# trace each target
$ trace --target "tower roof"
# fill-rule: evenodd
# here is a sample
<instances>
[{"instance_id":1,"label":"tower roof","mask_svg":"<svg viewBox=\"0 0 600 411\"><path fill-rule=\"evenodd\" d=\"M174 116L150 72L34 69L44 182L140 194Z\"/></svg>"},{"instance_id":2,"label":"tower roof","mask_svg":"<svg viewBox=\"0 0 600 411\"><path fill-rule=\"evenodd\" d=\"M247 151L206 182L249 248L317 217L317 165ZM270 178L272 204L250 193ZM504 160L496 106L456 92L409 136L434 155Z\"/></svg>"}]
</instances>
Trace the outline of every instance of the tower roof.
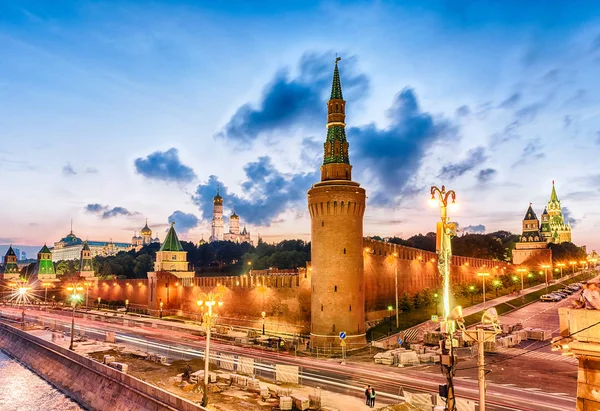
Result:
<instances>
[{"instance_id":1,"label":"tower roof","mask_svg":"<svg viewBox=\"0 0 600 411\"><path fill-rule=\"evenodd\" d=\"M552 182L552 190L550 200L550 202L559 202L559 200L556 193L554 182L554 179Z\"/></svg>"},{"instance_id":2,"label":"tower roof","mask_svg":"<svg viewBox=\"0 0 600 411\"><path fill-rule=\"evenodd\" d=\"M90 249L87 241L84 241L83 245L83 249L81 250L90 251Z\"/></svg>"},{"instance_id":3,"label":"tower roof","mask_svg":"<svg viewBox=\"0 0 600 411\"><path fill-rule=\"evenodd\" d=\"M547 211L547 207L545 207L543 212L542 215L548 215L549 213Z\"/></svg>"},{"instance_id":4,"label":"tower roof","mask_svg":"<svg viewBox=\"0 0 600 411\"><path fill-rule=\"evenodd\" d=\"M16 255L13 249L12 250L12 245L10 245L8 250L7 251L6 256L16 256Z\"/></svg>"},{"instance_id":5,"label":"tower roof","mask_svg":"<svg viewBox=\"0 0 600 411\"><path fill-rule=\"evenodd\" d=\"M233 213L230 217L230 218L235 219L239 219L239 217L236 213L235 208L234 206Z\"/></svg>"},{"instance_id":6,"label":"tower roof","mask_svg":"<svg viewBox=\"0 0 600 411\"><path fill-rule=\"evenodd\" d=\"M336 59L333 77L332 87L330 99L338 99L343 100L343 98L341 84L338 67L338 61L342 60L340 59L342 58L336 57Z\"/></svg>"},{"instance_id":7,"label":"tower roof","mask_svg":"<svg viewBox=\"0 0 600 411\"><path fill-rule=\"evenodd\" d=\"M218 204L222 204L223 200L223 199L220 195L220 187L217 188L217 193L213 199L213 203Z\"/></svg>"},{"instance_id":8,"label":"tower roof","mask_svg":"<svg viewBox=\"0 0 600 411\"><path fill-rule=\"evenodd\" d=\"M38 252L41 253L50 254L51 252L48 248L46 244L44 244L44 245L40 251Z\"/></svg>"},{"instance_id":9,"label":"tower roof","mask_svg":"<svg viewBox=\"0 0 600 411\"><path fill-rule=\"evenodd\" d=\"M145 225L140 232L140 234L145 235L150 235L152 234L152 230L148 227L147 220L146 218L146 222Z\"/></svg>"},{"instance_id":10,"label":"tower roof","mask_svg":"<svg viewBox=\"0 0 600 411\"><path fill-rule=\"evenodd\" d=\"M536 214L535 213L532 208L532 203L530 203L528 209L524 218L524 220L536 220L537 218Z\"/></svg>"},{"instance_id":11,"label":"tower roof","mask_svg":"<svg viewBox=\"0 0 600 411\"><path fill-rule=\"evenodd\" d=\"M184 251L182 246L175 231L174 227L175 223L173 221L169 230L165 239L165 240L161 246L160 251Z\"/></svg>"}]
</instances>

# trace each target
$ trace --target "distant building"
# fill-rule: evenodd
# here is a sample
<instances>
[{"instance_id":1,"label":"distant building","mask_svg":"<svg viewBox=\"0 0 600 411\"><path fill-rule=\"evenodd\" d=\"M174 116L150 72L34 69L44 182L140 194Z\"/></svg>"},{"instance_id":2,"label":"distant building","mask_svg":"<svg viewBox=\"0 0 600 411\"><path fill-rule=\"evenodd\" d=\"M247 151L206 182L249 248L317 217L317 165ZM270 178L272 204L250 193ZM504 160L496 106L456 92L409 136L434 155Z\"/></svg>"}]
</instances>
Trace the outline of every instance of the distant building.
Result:
<instances>
[{"instance_id":1,"label":"distant building","mask_svg":"<svg viewBox=\"0 0 600 411\"><path fill-rule=\"evenodd\" d=\"M148 223L146 218L146 223L144 227L140 231L140 236L137 236L135 232L132 238L132 245L138 249L143 246L148 245L152 243L161 243L158 237L152 239L152 230L148 227Z\"/></svg>"},{"instance_id":2,"label":"distant building","mask_svg":"<svg viewBox=\"0 0 600 411\"><path fill-rule=\"evenodd\" d=\"M79 260L85 243L78 237L71 230L69 234L60 240L54 243L54 247L51 249L52 257L52 261L56 262L64 260ZM111 256L123 251L127 252L133 249L133 245L129 243L114 242L112 240L108 241L87 241L92 257L100 255L101 256Z\"/></svg>"},{"instance_id":3,"label":"distant building","mask_svg":"<svg viewBox=\"0 0 600 411\"><path fill-rule=\"evenodd\" d=\"M27 260L27 255L25 251L21 251L21 253L20 260L22 261Z\"/></svg>"},{"instance_id":4,"label":"distant building","mask_svg":"<svg viewBox=\"0 0 600 411\"><path fill-rule=\"evenodd\" d=\"M549 243L556 243L571 242L571 226L565 219L562 213L561 204L557 196L553 180L551 196L542 215L541 233L545 241Z\"/></svg>"},{"instance_id":5,"label":"distant building","mask_svg":"<svg viewBox=\"0 0 600 411\"><path fill-rule=\"evenodd\" d=\"M15 247L14 249L13 247L13 250L17 259L17 261L21 259L21 251L20 249Z\"/></svg>"},{"instance_id":6,"label":"distant building","mask_svg":"<svg viewBox=\"0 0 600 411\"><path fill-rule=\"evenodd\" d=\"M513 264L523 264L530 260L534 260L544 262L551 264L552 258L552 252L549 250L540 230L540 223L530 203L522 223L522 232L520 240L516 245L512 253L513 260Z\"/></svg>"},{"instance_id":7,"label":"distant building","mask_svg":"<svg viewBox=\"0 0 600 411\"><path fill-rule=\"evenodd\" d=\"M209 239L210 242L221 241L231 241L237 243L247 242L253 244L250 235L245 226L244 227L242 232L240 232L240 220L234 209L233 213L230 217L229 232L224 233L223 206L223 199L220 195L219 190L217 190L217 194L213 199L212 235Z\"/></svg>"}]
</instances>

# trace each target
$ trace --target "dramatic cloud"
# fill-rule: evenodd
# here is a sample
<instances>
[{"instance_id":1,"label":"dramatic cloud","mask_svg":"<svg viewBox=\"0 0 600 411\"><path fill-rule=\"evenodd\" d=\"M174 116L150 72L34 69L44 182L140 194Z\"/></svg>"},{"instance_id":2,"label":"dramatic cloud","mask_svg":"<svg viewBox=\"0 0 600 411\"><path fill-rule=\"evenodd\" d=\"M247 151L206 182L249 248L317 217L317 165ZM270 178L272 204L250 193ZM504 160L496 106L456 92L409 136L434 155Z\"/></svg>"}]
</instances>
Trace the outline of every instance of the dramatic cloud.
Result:
<instances>
[{"instance_id":1,"label":"dramatic cloud","mask_svg":"<svg viewBox=\"0 0 600 411\"><path fill-rule=\"evenodd\" d=\"M467 158L459 162L446 165L442 168L438 177L442 177L452 179L463 175L467 172L479 166L486 161L487 157L485 153L485 149L482 147L476 147L476 148L469 150L467 154Z\"/></svg>"},{"instance_id":2,"label":"dramatic cloud","mask_svg":"<svg viewBox=\"0 0 600 411\"><path fill-rule=\"evenodd\" d=\"M67 165L63 166L62 171L63 175L68 176L72 176L77 175L77 173L71 164L65 164Z\"/></svg>"},{"instance_id":3,"label":"dramatic cloud","mask_svg":"<svg viewBox=\"0 0 600 411\"><path fill-rule=\"evenodd\" d=\"M138 215L139 213L135 212L131 212L125 208L119 206L111 208L110 206L95 203L86 205L85 210L87 212L96 215L102 219L107 219L120 216L129 216Z\"/></svg>"},{"instance_id":4,"label":"dramatic cloud","mask_svg":"<svg viewBox=\"0 0 600 411\"><path fill-rule=\"evenodd\" d=\"M520 157L512 166L515 167L531 163L544 157L545 157L545 154L541 152L540 141L539 139L533 139L528 142L523 151Z\"/></svg>"},{"instance_id":5,"label":"dramatic cloud","mask_svg":"<svg viewBox=\"0 0 600 411\"><path fill-rule=\"evenodd\" d=\"M350 159L357 170L368 170L377 184L378 191L370 198L370 202L379 205L386 205L395 202L399 196L412 194L410 180L419 169L426 151L436 142L445 136L453 137L456 133L456 127L446 120L441 118L436 118L420 109L414 91L407 88L397 95L394 106L387 112L392 124L386 129L379 129L374 124L350 128L348 132L351 152Z\"/></svg>"},{"instance_id":6,"label":"dramatic cloud","mask_svg":"<svg viewBox=\"0 0 600 411\"><path fill-rule=\"evenodd\" d=\"M298 66L298 75L292 79L288 69L281 70L270 83L264 88L262 97L259 103L255 105L247 103L238 109L217 137L226 139L241 143L243 148L247 148L260 134L286 130L301 124L310 127L314 127L324 123L326 119L326 108L325 101L329 98L333 69L331 54L318 55L314 54L306 54L301 59ZM356 61L354 57L343 59L339 66L342 73L342 86L345 97L355 103L359 98L364 97L368 88L368 78L363 74L353 74Z\"/></svg>"},{"instance_id":7,"label":"dramatic cloud","mask_svg":"<svg viewBox=\"0 0 600 411\"><path fill-rule=\"evenodd\" d=\"M579 219L574 218L571 212L568 207L563 207L561 208L565 221L565 222L570 224L572 228L575 228L578 223L579 223Z\"/></svg>"},{"instance_id":8,"label":"dramatic cloud","mask_svg":"<svg viewBox=\"0 0 600 411\"><path fill-rule=\"evenodd\" d=\"M301 146L301 160L303 164L312 168L318 168L322 160L323 149L324 141L319 140L311 137L308 137L303 139Z\"/></svg>"},{"instance_id":9,"label":"dramatic cloud","mask_svg":"<svg viewBox=\"0 0 600 411\"><path fill-rule=\"evenodd\" d=\"M178 182L183 183L190 182L196 178L194 171L189 167L181 163L178 155L178 151L175 147L163 152L157 151L148 155L146 158L137 158L134 162L136 172L147 178L170 182Z\"/></svg>"},{"instance_id":10,"label":"dramatic cloud","mask_svg":"<svg viewBox=\"0 0 600 411\"><path fill-rule=\"evenodd\" d=\"M506 142L520 138L518 131L523 125L530 123L535 119L544 106L544 103L534 103L523 107L515 112L513 121L506 126L501 132L492 135L491 140L491 148Z\"/></svg>"},{"instance_id":11,"label":"dramatic cloud","mask_svg":"<svg viewBox=\"0 0 600 411\"><path fill-rule=\"evenodd\" d=\"M493 179L497 173L497 170L490 168L486 168L488 169L483 169L478 172L477 178L478 182L482 184L486 183Z\"/></svg>"},{"instance_id":12,"label":"dramatic cloud","mask_svg":"<svg viewBox=\"0 0 600 411\"><path fill-rule=\"evenodd\" d=\"M480 225L473 225L465 226L462 230L463 233L474 234L480 234L485 233L486 229L487 228L483 225L479 224Z\"/></svg>"},{"instance_id":13,"label":"dramatic cloud","mask_svg":"<svg viewBox=\"0 0 600 411\"><path fill-rule=\"evenodd\" d=\"M517 92L513 94L505 100L499 104L499 108L507 109L509 108L513 108L518 104L521 99L521 94Z\"/></svg>"},{"instance_id":14,"label":"dramatic cloud","mask_svg":"<svg viewBox=\"0 0 600 411\"><path fill-rule=\"evenodd\" d=\"M218 187L226 205L231 209L235 206L236 211L243 223L259 225L269 225L284 211L296 208L302 203L305 208L306 194L312 183L318 181L318 172L293 174L286 174L279 171L272 165L270 157L259 157L258 161L249 163L243 168L247 179L241 184L244 192L243 197L230 193L227 187L219 181L216 176L210 176L208 182L198 186L192 200L199 206L203 220L208 220L212 215L213 204L212 202Z\"/></svg>"},{"instance_id":15,"label":"dramatic cloud","mask_svg":"<svg viewBox=\"0 0 600 411\"><path fill-rule=\"evenodd\" d=\"M471 114L471 110L468 105L464 105L457 108L455 114L458 117L466 117L470 115Z\"/></svg>"},{"instance_id":16,"label":"dramatic cloud","mask_svg":"<svg viewBox=\"0 0 600 411\"><path fill-rule=\"evenodd\" d=\"M177 232L182 233L186 233L192 229L198 226L200 220L194 214L186 213L178 210L172 213L168 218L168 223L175 223Z\"/></svg>"}]
</instances>

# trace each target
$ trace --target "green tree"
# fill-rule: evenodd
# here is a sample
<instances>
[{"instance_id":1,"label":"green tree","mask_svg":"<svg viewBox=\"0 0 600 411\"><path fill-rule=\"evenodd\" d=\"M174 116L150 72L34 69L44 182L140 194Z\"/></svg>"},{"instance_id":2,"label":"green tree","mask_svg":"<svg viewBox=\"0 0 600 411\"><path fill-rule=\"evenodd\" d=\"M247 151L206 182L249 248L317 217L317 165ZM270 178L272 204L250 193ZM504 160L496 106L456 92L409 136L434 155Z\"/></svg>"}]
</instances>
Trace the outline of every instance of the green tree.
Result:
<instances>
[{"instance_id":1,"label":"green tree","mask_svg":"<svg viewBox=\"0 0 600 411\"><path fill-rule=\"evenodd\" d=\"M135 261L135 265L133 270L134 278L146 278L148 272L154 271L154 259L148 254L143 254L136 257Z\"/></svg>"},{"instance_id":2,"label":"green tree","mask_svg":"<svg viewBox=\"0 0 600 411\"><path fill-rule=\"evenodd\" d=\"M498 297L498 291L504 287L504 285L501 279L499 278L493 278L491 282L491 286L495 291L495 296Z\"/></svg>"},{"instance_id":3,"label":"green tree","mask_svg":"<svg viewBox=\"0 0 600 411\"><path fill-rule=\"evenodd\" d=\"M410 312L412 309L412 304L409 296L407 293L403 293L401 299L400 297L399 306L400 310L404 312Z\"/></svg>"}]
</instances>

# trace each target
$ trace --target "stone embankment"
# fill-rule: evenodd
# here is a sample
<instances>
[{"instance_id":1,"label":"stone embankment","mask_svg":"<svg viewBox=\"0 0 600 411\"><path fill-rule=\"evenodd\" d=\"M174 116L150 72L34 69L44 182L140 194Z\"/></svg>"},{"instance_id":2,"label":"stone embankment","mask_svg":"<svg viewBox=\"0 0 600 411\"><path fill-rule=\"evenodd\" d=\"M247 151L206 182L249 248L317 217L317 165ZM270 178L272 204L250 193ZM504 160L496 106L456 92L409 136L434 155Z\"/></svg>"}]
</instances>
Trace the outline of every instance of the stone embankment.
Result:
<instances>
[{"instance_id":1,"label":"stone embankment","mask_svg":"<svg viewBox=\"0 0 600 411\"><path fill-rule=\"evenodd\" d=\"M112 410L116 411L145 410L164 410L201 411L207 409L114 369L8 325L0 323L0 348L24 364L84 407L91 410Z\"/></svg>"}]
</instances>

